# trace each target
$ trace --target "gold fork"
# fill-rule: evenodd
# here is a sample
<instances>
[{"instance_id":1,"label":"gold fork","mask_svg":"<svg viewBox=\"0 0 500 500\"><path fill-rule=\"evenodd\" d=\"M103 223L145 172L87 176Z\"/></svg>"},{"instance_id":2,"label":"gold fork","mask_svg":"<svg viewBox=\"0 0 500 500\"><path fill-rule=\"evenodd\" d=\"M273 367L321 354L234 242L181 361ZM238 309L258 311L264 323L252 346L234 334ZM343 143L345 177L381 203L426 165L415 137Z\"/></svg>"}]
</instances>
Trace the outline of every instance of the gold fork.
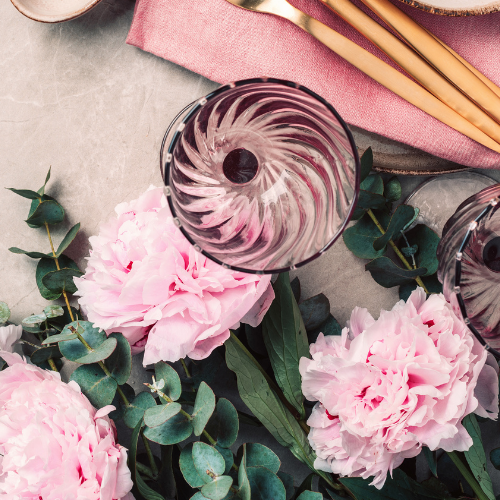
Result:
<instances>
[{"instance_id":1,"label":"gold fork","mask_svg":"<svg viewBox=\"0 0 500 500\"><path fill-rule=\"evenodd\" d=\"M294 7L285 0L226 0L232 4L244 9L256 12L271 14L287 19L314 37L333 51L379 83L420 109L458 131L495 151L500 153L500 127L482 110L472 104L472 108L462 99L469 101L438 73L424 61L420 63L427 65L429 73L439 79L446 87L446 92L456 92L459 96L454 95L460 100L460 109L465 109L467 119L415 82L369 52L342 35ZM495 140L490 137L494 136Z\"/></svg>"}]
</instances>

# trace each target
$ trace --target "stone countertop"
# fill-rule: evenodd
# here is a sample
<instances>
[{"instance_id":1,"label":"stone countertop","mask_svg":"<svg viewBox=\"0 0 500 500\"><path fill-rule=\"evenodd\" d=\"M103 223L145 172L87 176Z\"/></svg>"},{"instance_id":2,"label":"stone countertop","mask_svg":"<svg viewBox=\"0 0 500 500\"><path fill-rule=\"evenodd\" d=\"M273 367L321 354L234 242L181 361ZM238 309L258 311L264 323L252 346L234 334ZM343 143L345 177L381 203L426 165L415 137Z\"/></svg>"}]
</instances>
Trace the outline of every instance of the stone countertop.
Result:
<instances>
[{"instance_id":1,"label":"stone countertop","mask_svg":"<svg viewBox=\"0 0 500 500\"><path fill-rule=\"evenodd\" d=\"M67 209L67 219L53 233L57 242L73 224L81 222L81 231L67 253L84 269L89 248L88 237L97 233L100 221L111 217L118 203L136 198L152 184L160 186L159 149L166 128L177 113L190 102L216 88L217 84L176 65L124 44L134 9L133 0L104 0L87 15L69 22L55 25L37 23L21 16L9 1L0 2L0 44L3 48L0 63L0 109L1 187L37 189L42 185L48 169L52 167L52 177L47 191ZM31 229L25 224L30 202L0 188L0 300L7 302L12 311L12 321L19 322L25 317L42 309L48 304L39 294L34 278L36 261L8 252L10 246L45 252L49 250L44 231ZM397 289L382 289L364 269L364 262L350 254L340 240L322 257L296 273L301 279L304 298L323 291L329 298L334 316L343 324L355 306L366 307L377 317L381 308L390 309L398 299ZM295 475L297 482L308 473L286 450L281 453L284 470ZM134 362L134 385L138 388L145 376L139 355ZM407 177L401 182L407 195L422 181L423 177ZM499 446L498 423L488 425L492 445ZM240 439L255 439L254 430L243 428ZM500 493L500 472L492 470L491 474L496 484L496 494ZM262 440L273 446L272 438L263 434Z\"/></svg>"}]
</instances>

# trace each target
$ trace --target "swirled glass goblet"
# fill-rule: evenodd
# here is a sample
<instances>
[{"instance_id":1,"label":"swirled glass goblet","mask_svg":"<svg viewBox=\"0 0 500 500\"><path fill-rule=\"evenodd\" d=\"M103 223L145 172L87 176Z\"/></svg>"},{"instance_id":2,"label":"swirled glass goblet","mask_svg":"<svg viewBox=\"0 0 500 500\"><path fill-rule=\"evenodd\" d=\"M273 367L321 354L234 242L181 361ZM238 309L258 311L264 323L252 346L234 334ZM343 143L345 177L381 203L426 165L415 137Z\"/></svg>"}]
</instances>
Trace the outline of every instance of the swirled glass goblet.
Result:
<instances>
[{"instance_id":1,"label":"swirled glass goblet","mask_svg":"<svg viewBox=\"0 0 500 500\"><path fill-rule=\"evenodd\" d=\"M175 222L198 251L227 268L254 273L276 273L296 268L321 255L338 237L349 219L356 200L359 182L359 161L351 133L334 108L316 94L298 84L269 78L240 81L226 85L189 105L177 117L166 132L161 151L161 161L167 197Z\"/></svg>"},{"instance_id":2,"label":"swirled glass goblet","mask_svg":"<svg viewBox=\"0 0 500 500\"><path fill-rule=\"evenodd\" d=\"M443 293L483 345L500 358L500 341L500 184L496 184L483 190L464 201L445 225L442 238L438 247L437 256L439 261L438 278L443 284Z\"/></svg>"}]
</instances>

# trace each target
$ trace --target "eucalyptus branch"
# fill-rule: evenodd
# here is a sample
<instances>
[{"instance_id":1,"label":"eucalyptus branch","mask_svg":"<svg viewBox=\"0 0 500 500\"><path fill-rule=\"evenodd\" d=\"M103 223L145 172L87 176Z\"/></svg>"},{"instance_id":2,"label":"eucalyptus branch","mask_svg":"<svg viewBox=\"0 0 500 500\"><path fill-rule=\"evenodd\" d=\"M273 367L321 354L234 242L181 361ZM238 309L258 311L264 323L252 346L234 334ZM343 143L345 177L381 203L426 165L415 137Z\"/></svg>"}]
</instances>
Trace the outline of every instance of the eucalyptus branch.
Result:
<instances>
[{"instance_id":1,"label":"eucalyptus branch","mask_svg":"<svg viewBox=\"0 0 500 500\"><path fill-rule=\"evenodd\" d=\"M405 266L409 270L413 270L413 268L399 249L391 238L388 243ZM387 232L383 228L380 223L371 209L367 209L367 213L383 236ZM423 288L423 289L428 296L429 292L423 282L420 276L414 278L418 285Z\"/></svg>"}]
</instances>

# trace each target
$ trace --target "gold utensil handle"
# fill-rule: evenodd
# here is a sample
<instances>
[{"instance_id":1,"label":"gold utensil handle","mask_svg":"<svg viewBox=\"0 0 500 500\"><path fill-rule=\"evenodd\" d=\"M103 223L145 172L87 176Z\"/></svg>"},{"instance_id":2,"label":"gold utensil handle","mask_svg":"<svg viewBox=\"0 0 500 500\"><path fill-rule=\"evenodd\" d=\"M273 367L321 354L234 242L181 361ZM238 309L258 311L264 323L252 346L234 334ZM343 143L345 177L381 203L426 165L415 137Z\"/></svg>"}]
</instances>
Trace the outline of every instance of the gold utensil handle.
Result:
<instances>
[{"instance_id":1,"label":"gold utensil handle","mask_svg":"<svg viewBox=\"0 0 500 500\"><path fill-rule=\"evenodd\" d=\"M426 89L470 122L496 141L500 143L500 125L466 96L422 58L412 49L362 11L348 0L322 0L326 5L344 19L387 55Z\"/></svg>"},{"instance_id":2,"label":"gold utensil handle","mask_svg":"<svg viewBox=\"0 0 500 500\"><path fill-rule=\"evenodd\" d=\"M362 0L372 11L391 27L412 47L425 59L471 99L481 107L498 122L500 122L500 98L494 91L472 72L442 44L425 29L387 0Z\"/></svg>"},{"instance_id":3,"label":"gold utensil handle","mask_svg":"<svg viewBox=\"0 0 500 500\"><path fill-rule=\"evenodd\" d=\"M487 147L500 153L500 145L471 123L416 83L371 53L317 20L308 16L294 8L293 16L287 18L310 34L357 68L393 92L425 112L458 131Z\"/></svg>"}]
</instances>

